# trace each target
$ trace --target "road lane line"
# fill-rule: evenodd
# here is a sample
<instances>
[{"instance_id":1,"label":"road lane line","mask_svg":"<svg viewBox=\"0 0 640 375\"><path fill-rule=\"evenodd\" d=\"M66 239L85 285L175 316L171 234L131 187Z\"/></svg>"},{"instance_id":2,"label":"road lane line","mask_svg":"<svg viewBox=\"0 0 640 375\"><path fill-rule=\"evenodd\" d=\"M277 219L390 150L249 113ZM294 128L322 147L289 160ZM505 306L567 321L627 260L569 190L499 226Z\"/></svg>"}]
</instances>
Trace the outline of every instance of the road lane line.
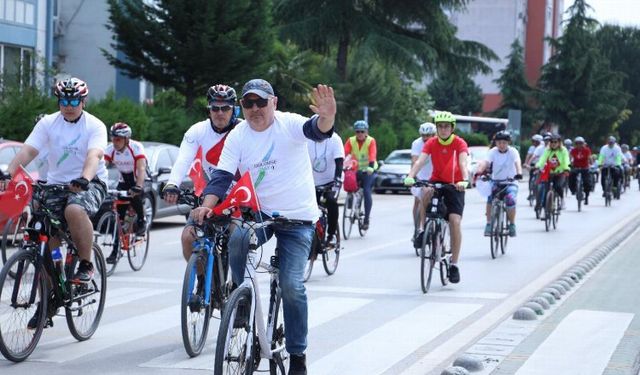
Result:
<instances>
[{"instance_id":1,"label":"road lane line","mask_svg":"<svg viewBox=\"0 0 640 375\"><path fill-rule=\"evenodd\" d=\"M425 294L421 290L417 289L413 290L402 289L370 288L339 286L317 285L306 284L306 290L313 292L327 292L331 293L376 295L399 296L417 296ZM499 300L507 297L508 293L486 292L460 292L453 290L429 291L429 296L434 297L467 298Z\"/></svg>"},{"instance_id":2,"label":"road lane line","mask_svg":"<svg viewBox=\"0 0 640 375\"><path fill-rule=\"evenodd\" d=\"M635 314L603 311L575 310L566 316L551 334L546 338L518 371L515 375L541 375L552 374L575 375L598 375L603 373L609 362L611 357L633 318Z\"/></svg>"},{"instance_id":3,"label":"road lane line","mask_svg":"<svg viewBox=\"0 0 640 375\"><path fill-rule=\"evenodd\" d=\"M339 348L311 364L308 372L315 375L328 374L370 375L380 374L410 354L425 343L430 341L481 308L481 304L464 304L427 302L399 317L386 323L365 335Z\"/></svg>"}]
</instances>

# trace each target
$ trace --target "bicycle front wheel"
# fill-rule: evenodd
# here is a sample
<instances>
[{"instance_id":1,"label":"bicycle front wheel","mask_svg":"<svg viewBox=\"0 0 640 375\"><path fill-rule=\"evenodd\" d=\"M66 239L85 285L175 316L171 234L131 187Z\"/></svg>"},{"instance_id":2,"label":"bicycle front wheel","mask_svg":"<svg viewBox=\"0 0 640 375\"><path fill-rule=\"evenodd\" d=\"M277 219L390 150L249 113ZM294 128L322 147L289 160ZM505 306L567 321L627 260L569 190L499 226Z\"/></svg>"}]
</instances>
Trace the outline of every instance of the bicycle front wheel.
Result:
<instances>
[{"instance_id":1,"label":"bicycle front wheel","mask_svg":"<svg viewBox=\"0 0 640 375\"><path fill-rule=\"evenodd\" d=\"M491 227L490 244L491 257L494 259L497 257L499 249L500 233L499 209L495 203L492 207L490 227Z\"/></svg>"},{"instance_id":2,"label":"bicycle front wheel","mask_svg":"<svg viewBox=\"0 0 640 375\"><path fill-rule=\"evenodd\" d=\"M47 299L42 297L48 295L42 267L36 268L35 258L31 252L19 251L8 259L0 273L0 352L9 360L15 362L24 361L35 349L43 331L46 321ZM28 322L35 317L37 322L35 329L28 329Z\"/></svg>"},{"instance_id":3,"label":"bicycle front wheel","mask_svg":"<svg viewBox=\"0 0 640 375\"><path fill-rule=\"evenodd\" d=\"M144 236L139 237L134 234L132 235L133 239L130 243L130 247L127 253L128 261L131 268L135 271L141 270L145 263L148 255L149 247L150 233L149 226L147 226Z\"/></svg>"},{"instance_id":4,"label":"bicycle front wheel","mask_svg":"<svg viewBox=\"0 0 640 375\"><path fill-rule=\"evenodd\" d=\"M506 209L503 208L501 214L502 215L500 231L500 251L502 255L504 255L506 250L509 234L508 223L509 225L508 217Z\"/></svg>"},{"instance_id":5,"label":"bicycle front wheel","mask_svg":"<svg viewBox=\"0 0 640 375\"><path fill-rule=\"evenodd\" d=\"M270 375L286 375L285 366L286 361L288 358L285 348L285 328L283 322L280 321L282 313L281 309L281 296L279 292L274 291L272 286L273 303L270 307L273 315L273 325L274 327L271 339L271 349L273 353L273 358L269 360Z\"/></svg>"},{"instance_id":6,"label":"bicycle front wheel","mask_svg":"<svg viewBox=\"0 0 640 375\"><path fill-rule=\"evenodd\" d=\"M3 229L2 242L1 247L2 245L2 263L5 264L11 256L19 250L23 240L24 229L27 225L27 214L24 212L7 221ZM15 275L10 273L10 277L14 277Z\"/></svg>"},{"instance_id":7,"label":"bicycle front wheel","mask_svg":"<svg viewBox=\"0 0 640 375\"><path fill-rule=\"evenodd\" d=\"M205 261L206 257L198 253L192 253L187 265L184 276L183 283L181 307L181 317L182 337L184 346L187 353L190 357L198 356L201 352L205 344L211 315L211 303L205 303L204 290L204 285L198 285L197 275L198 269L204 272L206 262Z\"/></svg>"},{"instance_id":8,"label":"bicycle front wheel","mask_svg":"<svg viewBox=\"0 0 640 375\"><path fill-rule=\"evenodd\" d=\"M253 373L254 367L253 348L255 331L253 329L253 322L250 322L251 300L251 290L246 287L240 287L232 293L223 312L220 324L217 340L214 367L214 373L219 375L226 374L241 374L248 375Z\"/></svg>"},{"instance_id":9,"label":"bicycle front wheel","mask_svg":"<svg viewBox=\"0 0 640 375\"><path fill-rule=\"evenodd\" d=\"M441 282L442 285L445 286L449 283L449 277L450 255L451 251L450 244L449 228L447 222L443 222L441 226L440 233L438 237L438 240L440 248L440 266L439 270Z\"/></svg>"},{"instance_id":10,"label":"bicycle front wheel","mask_svg":"<svg viewBox=\"0 0 640 375\"><path fill-rule=\"evenodd\" d=\"M104 308L106 296L107 282L106 266L103 254L99 246L94 243L92 250L92 262L94 269L94 275L91 282L83 284L72 284L68 280L67 283L71 297L71 302L65 306L66 319L71 335L79 341L84 341L90 338L98 328ZM77 265L79 265L79 260L76 256L72 269L75 273Z\"/></svg>"},{"instance_id":11,"label":"bicycle front wheel","mask_svg":"<svg viewBox=\"0 0 640 375\"><path fill-rule=\"evenodd\" d=\"M118 222L115 212L109 211L102 215L96 226L96 237L95 242L104 252L110 255L115 253L116 257L112 263L106 265L106 275L111 276L114 272L117 266L117 264L120 258L120 242L118 236Z\"/></svg>"},{"instance_id":12,"label":"bicycle front wheel","mask_svg":"<svg viewBox=\"0 0 640 375\"><path fill-rule=\"evenodd\" d=\"M353 193L348 193L343 207L342 227L344 228L343 235L345 240L349 239L352 229L353 223L352 219L353 205L353 201L354 197Z\"/></svg>"},{"instance_id":13,"label":"bicycle front wheel","mask_svg":"<svg viewBox=\"0 0 640 375\"><path fill-rule=\"evenodd\" d=\"M545 204L545 230L548 232L551 226L551 222L553 215L553 194L550 190L546 195Z\"/></svg>"},{"instance_id":14,"label":"bicycle front wheel","mask_svg":"<svg viewBox=\"0 0 640 375\"><path fill-rule=\"evenodd\" d=\"M340 236L340 227L338 224L336 227L336 232L334 237L336 240L335 247L331 248L325 248L322 255L323 266L327 274L330 275L334 274L337 268L339 261L341 245Z\"/></svg>"},{"instance_id":15,"label":"bicycle front wheel","mask_svg":"<svg viewBox=\"0 0 640 375\"><path fill-rule=\"evenodd\" d=\"M429 222L426 226L420 250L421 260L421 286L423 293L427 293L430 287L432 277L435 263L435 256L434 252L437 245L437 234L435 231L435 223Z\"/></svg>"},{"instance_id":16,"label":"bicycle front wheel","mask_svg":"<svg viewBox=\"0 0 640 375\"><path fill-rule=\"evenodd\" d=\"M358 227L359 235L362 237L366 236L367 231L368 230L363 228L364 224L364 213L362 205L363 205L363 200L364 200L362 195L361 194L357 200L357 206L354 211L354 221L358 220L357 221L358 223Z\"/></svg>"}]
</instances>

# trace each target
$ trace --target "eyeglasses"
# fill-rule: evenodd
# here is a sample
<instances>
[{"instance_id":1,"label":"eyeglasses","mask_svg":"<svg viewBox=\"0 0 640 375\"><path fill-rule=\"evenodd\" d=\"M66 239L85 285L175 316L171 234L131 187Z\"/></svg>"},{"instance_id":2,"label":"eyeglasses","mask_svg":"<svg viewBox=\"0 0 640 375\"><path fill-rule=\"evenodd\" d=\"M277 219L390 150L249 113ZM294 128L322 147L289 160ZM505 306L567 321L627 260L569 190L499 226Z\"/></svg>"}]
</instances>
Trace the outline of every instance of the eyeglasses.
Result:
<instances>
[{"instance_id":1,"label":"eyeglasses","mask_svg":"<svg viewBox=\"0 0 640 375\"><path fill-rule=\"evenodd\" d=\"M362 130L359 130L355 131L355 133L366 133L366 131Z\"/></svg>"},{"instance_id":2,"label":"eyeglasses","mask_svg":"<svg viewBox=\"0 0 640 375\"><path fill-rule=\"evenodd\" d=\"M66 106L76 107L80 105L81 99L79 98L68 99L66 98L62 98L58 100L58 104L61 106L68 107Z\"/></svg>"},{"instance_id":3,"label":"eyeglasses","mask_svg":"<svg viewBox=\"0 0 640 375\"><path fill-rule=\"evenodd\" d=\"M241 101L242 107L246 109L252 109L255 103L259 108L263 108L267 106L269 99L270 98L260 98L256 99L242 99Z\"/></svg>"},{"instance_id":4,"label":"eyeglasses","mask_svg":"<svg viewBox=\"0 0 640 375\"><path fill-rule=\"evenodd\" d=\"M553 144L554 143L558 143L560 142L556 140L552 140L549 142Z\"/></svg>"},{"instance_id":5,"label":"eyeglasses","mask_svg":"<svg viewBox=\"0 0 640 375\"><path fill-rule=\"evenodd\" d=\"M207 107L210 111L217 112L219 111L226 112L230 111L232 108L232 106L228 105L221 106L217 106L210 104Z\"/></svg>"}]
</instances>

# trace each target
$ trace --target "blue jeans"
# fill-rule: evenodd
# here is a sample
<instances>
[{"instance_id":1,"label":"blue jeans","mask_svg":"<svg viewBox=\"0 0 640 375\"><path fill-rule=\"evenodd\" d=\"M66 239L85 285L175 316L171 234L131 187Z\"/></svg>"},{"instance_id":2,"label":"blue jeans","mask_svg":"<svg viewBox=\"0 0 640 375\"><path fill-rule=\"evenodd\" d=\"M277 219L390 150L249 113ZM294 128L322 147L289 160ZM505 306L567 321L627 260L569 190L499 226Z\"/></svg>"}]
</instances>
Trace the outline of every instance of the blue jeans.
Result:
<instances>
[{"instance_id":1,"label":"blue jeans","mask_svg":"<svg viewBox=\"0 0 640 375\"><path fill-rule=\"evenodd\" d=\"M308 308L306 290L303 283L303 276L306 263L309 255L314 229L313 225L287 225L275 224L263 229L256 230L256 234L260 245L266 242L275 234L279 260L279 281L282 294L283 310L285 327L286 349L291 354L302 354L306 350L307 344L308 322ZM230 237L228 245L230 266L232 271L232 278L234 283L239 285L243 282L249 241L248 230L243 228L235 228Z\"/></svg>"},{"instance_id":2,"label":"blue jeans","mask_svg":"<svg viewBox=\"0 0 640 375\"><path fill-rule=\"evenodd\" d=\"M372 189L375 181L376 173L370 175L363 171L358 171L357 175L358 181L363 190L365 210L365 221L369 221L370 214L372 207Z\"/></svg>"}]
</instances>

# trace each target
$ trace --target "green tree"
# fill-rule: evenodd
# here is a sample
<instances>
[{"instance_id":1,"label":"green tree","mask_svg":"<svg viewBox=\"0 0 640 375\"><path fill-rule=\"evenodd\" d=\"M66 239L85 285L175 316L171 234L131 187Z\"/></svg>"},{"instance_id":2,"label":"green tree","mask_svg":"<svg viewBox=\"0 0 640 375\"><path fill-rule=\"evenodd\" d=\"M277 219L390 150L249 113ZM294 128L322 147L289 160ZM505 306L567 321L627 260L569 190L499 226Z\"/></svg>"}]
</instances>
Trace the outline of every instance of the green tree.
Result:
<instances>
[{"instance_id":1,"label":"green tree","mask_svg":"<svg viewBox=\"0 0 640 375\"><path fill-rule=\"evenodd\" d=\"M470 113L474 113L481 112L482 108L483 97L481 88L470 78L469 73L462 70L444 70L439 72L433 81L429 84L428 89L435 101L435 108L452 112L452 113L466 115Z\"/></svg>"},{"instance_id":2,"label":"green tree","mask_svg":"<svg viewBox=\"0 0 640 375\"><path fill-rule=\"evenodd\" d=\"M634 27L623 27L615 25L605 25L596 32L599 47L604 55L608 56L613 70L620 72L624 74L623 83L623 89L631 97L627 106L631 112L626 114L627 118L622 121L617 129L621 139L634 145L640 143L640 76L637 72L637 65L640 60L640 30Z\"/></svg>"},{"instance_id":3,"label":"green tree","mask_svg":"<svg viewBox=\"0 0 640 375\"><path fill-rule=\"evenodd\" d=\"M196 97L203 96L210 85L221 82L237 87L265 71L270 64L270 54L273 47L274 36L270 13L271 4L269 0L248 1L198 0L185 1L177 0L159 0L151 2L140 0L109 0L109 21L107 28L113 32L113 47L117 54L102 50L109 62L133 78L143 78L159 87L173 88L185 97L185 107L191 108Z\"/></svg>"},{"instance_id":4,"label":"green tree","mask_svg":"<svg viewBox=\"0 0 640 375\"><path fill-rule=\"evenodd\" d=\"M44 94L42 89L38 87L20 87L17 83L14 85L4 87L3 94L0 98L0 138L8 139L23 142L33 129L35 117L42 112L48 114L58 111L57 103L56 99L52 95Z\"/></svg>"},{"instance_id":5,"label":"green tree","mask_svg":"<svg viewBox=\"0 0 640 375\"><path fill-rule=\"evenodd\" d=\"M116 122L123 122L128 124L132 129L132 138L136 140L143 141L149 140L148 135L149 118L145 113L143 108L137 103L132 102L131 100L126 98L116 99L113 90L109 90L102 100L95 102L88 102L87 111L98 118L103 121L108 129Z\"/></svg>"},{"instance_id":6,"label":"green tree","mask_svg":"<svg viewBox=\"0 0 640 375\"><path fill-rule=\"evenodd\" d=\"M502 96L502 101L499 109L494 112L495 117L507 118L509 109L521 110L522 114L523 134L528 134L536 117L535 109L532 107L533 91L527 81L525 76L524 55L524 50L517 38L511 45L511 53L507 56L508 62L504 69L500 70L501 76L494 81L500 88L500 92Z\"/></svg>"},{"instance_id":7,"label":"green tree","mask_svg":"<svg viewBox=\"0 0 640 375\"><path fill-rule=\"evenodd\" d=\"M449 20L445 9L462 10L469 0L400 1L324 0L274 0L276 18L282 23L281 32L284 38L293 41L306 49L311 49L336 59L336 72L342 81L347 80L348 68L348 59L353 56L352 50L358 51L357 58L368 61L379 60L415 78L421 78L425 71L433 71L438 65L451 66L464 66L469 70L487 72L491 69L482 61L496 58L492 51L480 43L460 40L456 37L456 30Z\"/></svg>"},{"instance_id":8,"label":"green tree","mask_svg":"<svg viewBox=\"0 0 640 375\"><path fill-rule=\"evenodd\" d=\"M590 142L597 142L612 130L612 126L625 107L628 97L622 90L622 74L611 70L609 59L601 53L594 34L599 23L586 15L589 5L583 0L577 0L568 10L571 15L562 37L550 41L556 52L544 66L539 85L540 91L538 96L547 120L554 122L560 126L560 132L567 136L583 135Z\"/></svg>"}]
</instances>

